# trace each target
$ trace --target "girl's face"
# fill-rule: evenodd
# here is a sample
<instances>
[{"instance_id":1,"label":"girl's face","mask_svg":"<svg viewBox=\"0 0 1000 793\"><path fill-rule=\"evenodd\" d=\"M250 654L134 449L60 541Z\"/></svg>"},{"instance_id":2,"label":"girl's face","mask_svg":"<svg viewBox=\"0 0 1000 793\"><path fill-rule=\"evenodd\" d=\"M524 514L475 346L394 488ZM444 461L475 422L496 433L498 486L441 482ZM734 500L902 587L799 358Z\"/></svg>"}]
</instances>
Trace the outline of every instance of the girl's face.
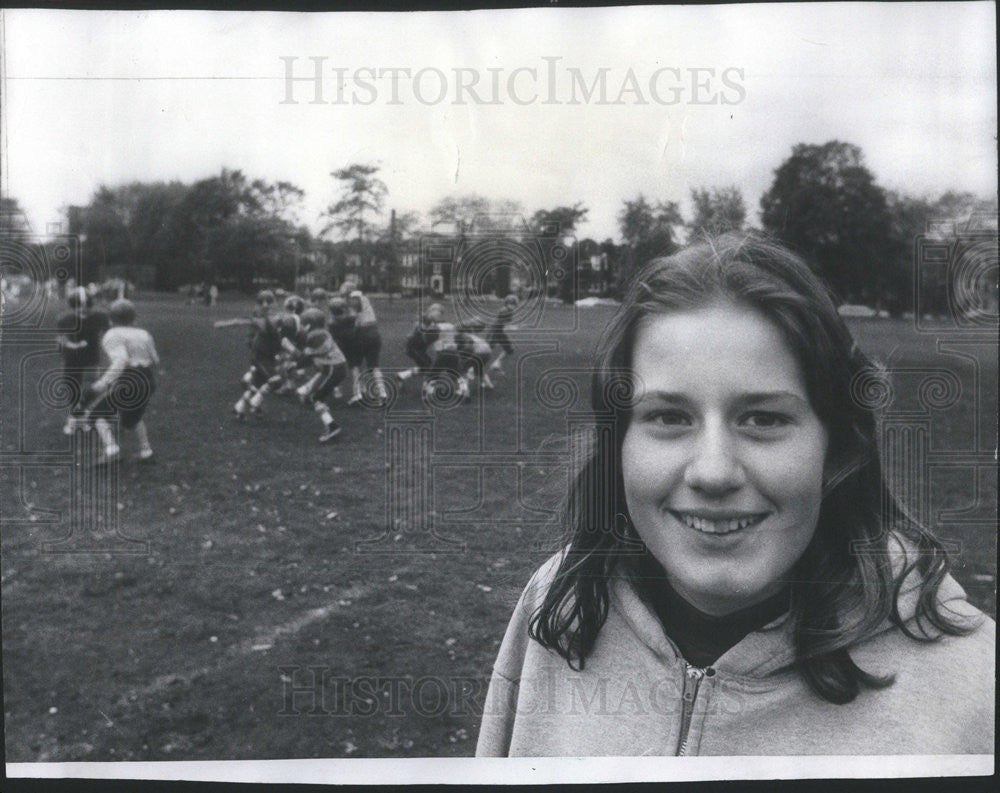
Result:
<instances>
[{"instance_id":1,"label":"girl's face","mask_svg":"<svg viewBox=\"0 0 1000 793\"><path fill-rule=\"evenodd\" d=\"M777 326L755 310L725 301L704 308L648 317L639 325L633 352L633 368L642 386L622 444L622 469L626 502L635 528L677 592L698 609L720 616L763 600L780 589L784 578L813 538L820 509L828 433L810 404L798 363Z\"/></svg>"}]
</instances>

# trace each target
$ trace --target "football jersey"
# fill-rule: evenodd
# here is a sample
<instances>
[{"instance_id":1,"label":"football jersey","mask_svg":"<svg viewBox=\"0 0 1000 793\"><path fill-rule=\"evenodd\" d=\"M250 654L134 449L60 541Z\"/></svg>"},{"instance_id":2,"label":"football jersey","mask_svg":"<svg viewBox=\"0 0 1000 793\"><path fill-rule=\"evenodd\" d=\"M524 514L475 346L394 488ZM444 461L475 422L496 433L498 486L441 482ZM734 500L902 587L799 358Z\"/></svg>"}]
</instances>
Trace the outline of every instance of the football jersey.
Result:
<instances>
[{"instance_id":1,"label":"football jersey","mask_svg":"<svg viewBox=\"0 0 1000 793\"><path fill-rule=\"evenodd\" d=\"M282 313L273 318L272 321L276 328L279 336L279 348L291 352L295 352L301 349L305 344L309 331L302 323L299 316L291 313Z\"/></svg>"},{"instance_id":2,"label":"football jersey","mask_svg":"<svg viewBox=\"0 0 1000 793\"><path fill-rule=\"evenodd\" d=\"M251 326L250 348L254 360L270 360L281 351L281 337L275 324L271 319L264 317L258 317L253 319Z\"/></svg>"},{"instance_id":3,"label":"football jersey","mask_svg":"<svg viewBox=\"0 0 1000 793\"><path fill-rule=\"evenodd\" d=\"M468 332L460 332L457 337L459 349L464 353L487 357L491 355L492 351L491 345L479 335Z\"/></svg>"},{"instance_id":4,"label":"football jersey","mask_svg":"<svg viewBox=\"0 0 1000 793\"><path fill-rule=\"evenodd\" d=\"M74 350L64 349L64 359L68 367L95 367L100 363L101 340L104 334L110 327L110 321L108 315L102 311L94 310L81 317L73 311L65 312L58 317L56 327L58 332L72 342L87 341L86 347Z\"/></svg>"},{"instance_id":5,"label":"football jersey","mask_svg":"<svg viewBox=\"0 0 1000 793\"><path fill-rule=\"evenodd\" d=\"M439 333L438 337L431 345L431 349L435 354L444 351L452 351L457 349L456 328L452 323L442 322L437 324L437 328Z\"/></svg>"},{"instance_id":6,"label":"football jersey","mask_svg":"<svg viewBox=\"0 0 1000 793\"><path fill-rule=\"evenodd\" d=\"M417 339L425 349L435 342L439 337L440 333L438 323L421 320L416 323L412 332L408 338L411 339Z\"/></svg>"},{"instance_id":7,"label":"football jersey","mask_svg":"<svg viewBox=\"0 0 1000 793\"><path fill-rule=\"evenodd\" d=\"M504 305L499 311L492 323L490 329L494 331L501 330L513 320L514 310Z\"/></svg>"},{"instance_id":8,"label":"football jersey","mask_svg":"<svg viewBox=\"0 0 1000 793\"><path fill-rule=\"evenodd\" d=\"M360 291L353 291L350 295L350 300L356 312L356 323L358 327L363 327L377 324L377 319L372 306L368 298Z\"/></svg>"},{"instance_id":9,"label":"football jersey","mask_svg":"<svg viewBox=\"0 0 1000 793\"><path fill-rule=\"evenodd\" d=\"M114 326L103 335L102 347L111 364L109 368L115 369L150 367L157 364L159 360L152 337L145 329L129 326Z\"/></svg>"},{"instance_id":10,"label":"football jersey","mask_svg":"<svg viewBox=\"0 0 1000 793\"><path fill-rule=\"evenodd\" d=\"M345 357L329 332L323 329L318 329L309 332L302 350L303 354L311 358L313 365L317 367L332 366L347 362Z\"/></svg>"},{"instance_id":11,"label":"football jersey","mask_svg":"<svg viewBox=\"0 0 1000 793\"><path fill-rule=\"evenodd\" d=\"M349 344L355 339L357 327L356 323L357 317L353 312L348 310L341 312L333 312L330 327L334 339L339 345Z\"/></svg>"}]
</instances>

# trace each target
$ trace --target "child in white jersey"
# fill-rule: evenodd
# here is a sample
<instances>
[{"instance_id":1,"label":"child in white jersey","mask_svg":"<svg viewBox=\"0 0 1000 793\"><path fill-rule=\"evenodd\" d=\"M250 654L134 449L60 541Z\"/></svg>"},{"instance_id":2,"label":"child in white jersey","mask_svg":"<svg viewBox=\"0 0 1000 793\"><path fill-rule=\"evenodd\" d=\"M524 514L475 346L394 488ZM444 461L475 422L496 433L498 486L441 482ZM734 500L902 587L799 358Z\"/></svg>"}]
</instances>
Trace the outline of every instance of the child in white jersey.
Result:
<instances>
[{"instance_id":1,"label":"child in white jersey","mask_svg":"<svg viewBox=\"0 0 1000 793\"><path fill-rule=\"evenodd\" d=\"M322 309L311 307L303 312L302 319L307 335L302 350L296 357L297 362L309 364L313 371L312 375L303 385L296 389L296 394L303 403L311 405L323 422L324 432L318 439L322 444L336 437L342 430L331 414L331 405L334 390L347 374L347 364L345 356L326 327L327 315Z\"/></svg>"},{"instance_id":2,"label":"child in white jersey","mask_svg":"<svg viewBox=\"0 0 1000 793\"><path fill-rule=\"evenodd\" d=\"M101 343L102 349L109 362L107 368L89 390L89 414L96 419L95 425L104 446L104 454L98 465L106 465L119 457L120 449L111 421L116 415L122 428L134 430L140 446L139 461L147 464L154 460L143 415L155 388L154 367L158 365L159 359L152 336L146 330L133 326L136 316L135 306L130 300L120 299L111 304L109 312L112 326L104 335Z\"/></svg>"}]
</instances>

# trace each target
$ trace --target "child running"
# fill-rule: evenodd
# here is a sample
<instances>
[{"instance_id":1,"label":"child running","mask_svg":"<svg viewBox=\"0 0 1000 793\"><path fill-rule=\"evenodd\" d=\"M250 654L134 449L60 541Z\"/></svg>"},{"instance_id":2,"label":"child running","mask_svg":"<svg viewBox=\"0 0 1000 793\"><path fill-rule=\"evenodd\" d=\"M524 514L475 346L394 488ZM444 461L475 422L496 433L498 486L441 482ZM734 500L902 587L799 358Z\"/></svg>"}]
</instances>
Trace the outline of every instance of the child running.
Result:
<instances>
[{"instance_id":1,"label":"child running","mask_svg":"<svg viewBox=\"0 0 1000 793\"><path fill-rule=\"evenodd\" d=\"M270 323L277 333L278 352L273 360L271 374L261 385L257 386L248 403L251 410L256 413L260 412L263 400L267 394L278 390L286 378L282 371L282 358L289 359L294 359L304 346L307 331L300 315L283 313L273 318Z\"/></svg>"},{"instance_id":2,"label":"child running","mask_svg":"<svg viewBox=\"0 0 1000 793\"><path fill-rule=\"evenodd\" d=\"M139 459L140 463L153 463L154 457L143 416L155 388L154 367L160 362L152 336L146 330L134 326L136 311L134 304L125 298L113 302L109 311L112 327L104 334L101 345L109 363L107 369L89 390L90 415L96 418L95 425L104 446L104 453L97 465L104 466L118 459L120 452L119 444L109 420L117 414L122 428L134 430L140 446Z\"/></svg>"},{"instance_id":3,"label":"child running","mask_svg":"<svg viewBox=\"0 0 1000 793\"><path fill-rule=\"evenodd\" d=\"M84 393L97 377L99 373L101 339L110 326L110 320L105 312L91 309L92 299L83 286L72 290L67 297L68 310L57 318L57 343L63 357L63 376L74 399L63 432L70 436L78 426L87 426L83 419L85 411Z\"/></svg>"},{"instance_id":4,"label":"child running","mask_svg":"<svg viewBox=\"0 0 1000 793\"><path fill-rule=\"evenodd\" d=\"M238 419L244 420L251 407L251 399L271 380L278 377L276 359L281 350L281 337L276 318L256 316L251 320L251 333L249 345L251 354L251 363L241 382L247 387L233 408ZM255 412L259 411L260 403L258 403Z\"/></svg>"},{"instance_id":5,"label":"child running","mask_svg":"<svg viewBox=\"0 0 1000 793\"><path fill-rule=\"evenodd\" d=\"M319 437L319 443L325 443L334 438L341 432L341 428L333 418L329 407L335 387L346 377L347 367L346 358L327 329L327 314L317 307L310 307L303 312L302 319L307 333L304 346L296 357L301 362L309 362L314 373L295 393L304 404L313 406L323 423L324 431Z\"/></svg>"},{"instance_id":6,"label":"child running","mask_svg":"<svg viewBox=\"0 0 1000 793\"><path fill-rule=\"evenodd\" d=\"M283 351L278 354L277 373L281 378L280 385L274 390L274 394L283 395L292 393L299 383L297 379L298 373L288 351ZM301 297L292 293L285 298L282 305L285 313L300 316L307 307L306 301Z\"/></svg>"}]
</instances>

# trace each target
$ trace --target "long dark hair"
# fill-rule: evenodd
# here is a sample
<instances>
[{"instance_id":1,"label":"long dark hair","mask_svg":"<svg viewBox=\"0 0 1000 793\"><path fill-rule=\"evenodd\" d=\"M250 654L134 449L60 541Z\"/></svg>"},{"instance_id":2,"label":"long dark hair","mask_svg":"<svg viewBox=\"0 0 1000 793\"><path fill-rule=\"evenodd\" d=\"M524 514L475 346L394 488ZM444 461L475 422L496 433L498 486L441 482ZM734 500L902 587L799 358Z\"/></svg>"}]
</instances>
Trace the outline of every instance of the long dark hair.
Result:
<instances>
[{"instance_id":1,"label":"long dark hair","mask_svg":"<svg viewBox=\"0 0 1000 793\"><path fill-rule=\"evenodd\" d=\"M790 605L797 667L814 692L833 703L847 703L857 696L862 687L885 687L894 679L866 673L851 660L848 648L876 631L888 619L914 640L930 641L943 633L961 635L973 627L950 619L938 608L937 592L951 565L941 543L924 527L912 520L889 490L879 458L874 407L886 386L883 374L854 342L827 287L796 254L760 234L730 234L701 241L670 257L652 260L632 278L621 306L601 339L591 385L591 403L596 425L592 450L572 482L565 511L571 539L540 609L531 618L529 635L565 658L571 667L582 669L609 611L609 580L617 575L630 579L640 591L638 570L647 569L652 559L629 520L621 472L621 447L631 413L630 371L637 328L646 316L700 307L720 297L757 309L780 329L799 362L812 406L828 431L829 443L823 499L814 537L790 575ZM904 580L919 580L915 632L900 617L899 600ZM905 564L894 570L890 543L906 544Z\"/></svg>"}]
</instances>

